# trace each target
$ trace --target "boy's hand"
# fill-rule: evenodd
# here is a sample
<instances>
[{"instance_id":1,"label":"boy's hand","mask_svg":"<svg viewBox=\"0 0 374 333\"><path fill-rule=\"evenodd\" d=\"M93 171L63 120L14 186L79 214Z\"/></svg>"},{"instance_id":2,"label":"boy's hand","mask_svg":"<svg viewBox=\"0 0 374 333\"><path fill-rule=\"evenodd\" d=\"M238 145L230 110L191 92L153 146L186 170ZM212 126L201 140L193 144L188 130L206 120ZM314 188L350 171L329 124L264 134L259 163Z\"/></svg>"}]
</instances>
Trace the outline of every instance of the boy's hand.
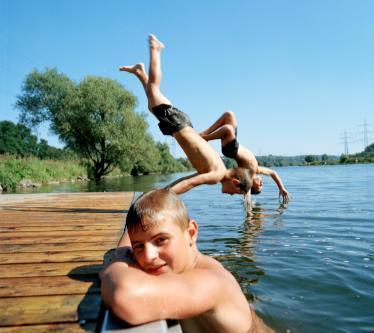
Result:
<instances>
[{"instance_id":1,"label":"boy's hand","mask_svg":"<svg viewBox=\"0 0 374 333\"><path fill-rule=\"evenodd\" d=\"M290 201L291 197L289 193L284 189L281 189L279 192L279 198L283 197L282 198L282 202L283 204L287 204Z\"/></svg>"},{"instance_id":2,"label":"boy's hand","mask_svg":"<svg viewBox=\"0 0 374 333\"><path fill-rule=\"evenodd\" d=\"M111 264L111 263L119 261L128 264L129 266L137 264L133 255L132 249L129 247L120 247L115 249L114 249L109 253L108 254L104 261L104 268Z\"/></svg>"}]
</instances>

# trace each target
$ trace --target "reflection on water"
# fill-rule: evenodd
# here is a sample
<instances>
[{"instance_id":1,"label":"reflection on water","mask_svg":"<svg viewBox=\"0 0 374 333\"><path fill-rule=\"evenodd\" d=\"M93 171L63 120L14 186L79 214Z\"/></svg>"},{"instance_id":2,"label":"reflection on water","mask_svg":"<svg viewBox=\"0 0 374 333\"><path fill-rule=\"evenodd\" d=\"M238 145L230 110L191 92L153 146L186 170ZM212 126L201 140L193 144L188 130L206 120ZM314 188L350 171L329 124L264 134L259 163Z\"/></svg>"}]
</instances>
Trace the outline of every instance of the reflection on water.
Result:
<instances>
[{"instance_id":1,"label":"reflection on water","mask_svg":"<svg viewBox=\"0 0 374 333\"><path fill-rule=\"evenodd\" d=\"M374 165L353 165L351 166L295 167L281 168L277 170L292 195L292 200L288 206L279 206L277 189L271 180L264 179L264 191L260 196L253 196L254 204L247 215L244 210L242 197L220 194L220 185L199 187L181 196L189 210L191 218L196 219L199 225L199 235L198 244L201 251L216 258L235 275L247 297L267 324L279 332L317 333L332 332L374 332L374 288ZM49 188L52 192L71 191L142 191L166 185L182 174L163 176L156 175L106 180L99 184L68 184ZM32 192L47 191L43 188Z\"/></svg>"}]
</instances>

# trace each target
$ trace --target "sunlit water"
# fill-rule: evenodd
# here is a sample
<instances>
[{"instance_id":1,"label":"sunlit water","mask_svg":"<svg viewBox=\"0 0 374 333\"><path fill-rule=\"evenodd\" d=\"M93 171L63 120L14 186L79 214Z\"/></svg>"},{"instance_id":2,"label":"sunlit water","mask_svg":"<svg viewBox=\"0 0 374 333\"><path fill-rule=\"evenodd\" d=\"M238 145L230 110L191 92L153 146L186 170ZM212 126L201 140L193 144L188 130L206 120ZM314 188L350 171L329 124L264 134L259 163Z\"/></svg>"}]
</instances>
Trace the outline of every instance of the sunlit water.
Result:
<instances>
[{"instance_id":1,"label":"sunlit water","mask_svg":"<svg viewBox=\"0 0 374 333\"><path fill-rule=\"evenodd\" d=\"M321 332L374 332L374 175L374 165L354 165L349 166L299 167L278 168L278 172L292 195L292 200L287 208L279 205L277 188L271 180L264 179L264 193L254 197L253 209L248 217L245 213L241 196L221 195L219 186L204 186L197 188L182 196L189 209L191 217L199 222L199 247L202 252L212 255L234 274L248 298L264 321L278 332L316 333ZM64 191L142 191L166 184L181 175L149 176L133 178L129 177L107 181L98 186L93 184L82 183L53 186L36 190L57 192Z\"/></svg>"}]
</instances>

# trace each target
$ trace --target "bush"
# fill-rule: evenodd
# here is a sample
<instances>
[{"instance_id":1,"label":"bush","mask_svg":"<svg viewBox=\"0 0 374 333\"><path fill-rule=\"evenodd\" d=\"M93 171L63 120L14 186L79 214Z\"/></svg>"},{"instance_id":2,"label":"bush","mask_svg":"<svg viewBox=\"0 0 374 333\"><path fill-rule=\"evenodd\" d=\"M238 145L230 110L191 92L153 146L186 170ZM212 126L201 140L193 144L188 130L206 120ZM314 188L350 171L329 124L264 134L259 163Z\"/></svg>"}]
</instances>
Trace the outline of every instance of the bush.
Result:
<instances>
[{"instance_id":1,"label":"bush","mask_svg":"<svg viewBox=\"0 0 374 333\"><path fill-rule=\"evenodd\" d=\"M86 176L86 169L76 160L41 160L34 157L29 157L21 158L9 155L0 155L0 183L4 190L14 189L22 179L29 179L35 182L42 183L46 183L49 181L63 181L75 179L79 176Z\"/></svg>"}]
</instances>

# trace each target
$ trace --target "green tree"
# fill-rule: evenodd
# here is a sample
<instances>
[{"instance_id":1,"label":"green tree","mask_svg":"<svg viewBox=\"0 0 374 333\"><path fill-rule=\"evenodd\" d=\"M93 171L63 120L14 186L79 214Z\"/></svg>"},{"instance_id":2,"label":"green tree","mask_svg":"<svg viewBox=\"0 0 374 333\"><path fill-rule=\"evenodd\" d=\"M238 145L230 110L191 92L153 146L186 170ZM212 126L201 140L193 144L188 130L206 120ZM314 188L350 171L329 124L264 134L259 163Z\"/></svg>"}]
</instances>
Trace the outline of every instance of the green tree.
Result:
<instances>
[{"instance_id":1,"label":"green tree","mask_svg":"<svg viewBox=\"0 0 374 333\"><path fill-rule=\"evenodd\" d=\"M93 178L97 180L109 173L117 166L128 167L129 162L138 160L145 135L148 127L143 114L139 115L133 111L136 104L136 97L126 90L116 81L105 78L89 76L85 78L79 83L75 83L66 76L55 69L47 69L43 71L33 71L26 77L22 89L22 95L18 96L17 105L21 112L20 121L28 127L36 126L43 122L49 122L51 130L58 135L60 140L75 152L86 159Z\"/></svg>"},{"instance_id":2,"label":"green tree","mask_svg":"<svg viewBox=\"0 0 374 333\"><path fill-rule=\"evenodd\" d=\"M374 153L374 143L373 143L369 145L365 148L365 149L363 153L365 155L373 155Z\"/></svg>"},{"instance_id":3,"label":"green tree","mask_svg":"<svg viewBox=\"0 0 374 333\"><path fill-rule=\"evenodd\" d=\"M238 166L236 161L235 160L235 159L228 158L224 156L223 158L222 156L222 159L224 163L226 168L230 169L231 168L236 168Z\"/></svg>"},{"instance_id":4,"label":"green tree","mask_svg":"<svg viewBox=\"0 0 374 333\"><path fill-rule=\"evenodd\" d=\"M312 155L308 155L306 156L305 157L305 162L308 163L314 163L312 162L316 161L316 156Z\"/></svg>"},{"instance_id":5,"label":"green tree","mask_svg":"<svg viewBox=\"0 0 374 333\"><path fill-rule=\"evenodd\" d=\"M20 156L36 155L37 151L37 137L31 133L30 129L25 126L21 124L15 124L10 121L0 121L0 154L10 154Z\"/></svg>"},{"instance_id":6,"label":"green tree","mask_svg":"<svg viewBox=\"0 0 374 333\"><path fill-rule=\"evenodd\" d=\"M174 159L170 152L169 147L166 143L161 143L157 142L156 146L160 155L159 170L160 171L164 173L169 173L175 171L185 171L186 169L185 165L179 161Z\"/></svg>"}]
</instances>

